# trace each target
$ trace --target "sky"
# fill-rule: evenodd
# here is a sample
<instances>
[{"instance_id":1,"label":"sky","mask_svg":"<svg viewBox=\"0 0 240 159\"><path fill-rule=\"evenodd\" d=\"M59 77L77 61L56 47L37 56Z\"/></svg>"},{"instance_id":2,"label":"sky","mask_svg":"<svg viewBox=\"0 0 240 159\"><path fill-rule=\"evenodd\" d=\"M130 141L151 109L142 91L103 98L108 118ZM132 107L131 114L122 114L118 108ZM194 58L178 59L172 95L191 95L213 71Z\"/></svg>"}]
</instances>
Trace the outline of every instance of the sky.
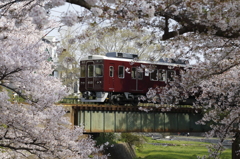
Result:
<instances>
[{"instance_id":1,"label":"sky","mask_svg":"<svg viewBox=\"0 0 240 159\"><path fill-rule=\"evenodd\" d=\"M52 9L50 14L51 18L55 20L60 21L60 17L62 13L63 14L66 12L71 11L75 12L73 11L80 11L83 9L80 6L71 4L69 3L67 3L63 6L62 6L55 8ZM56 36L56 37L60 35L60 32L62 32L68 27L62 27L61 29L57 28L51 31L47 36Z\"/></svg>"}]
</instances>

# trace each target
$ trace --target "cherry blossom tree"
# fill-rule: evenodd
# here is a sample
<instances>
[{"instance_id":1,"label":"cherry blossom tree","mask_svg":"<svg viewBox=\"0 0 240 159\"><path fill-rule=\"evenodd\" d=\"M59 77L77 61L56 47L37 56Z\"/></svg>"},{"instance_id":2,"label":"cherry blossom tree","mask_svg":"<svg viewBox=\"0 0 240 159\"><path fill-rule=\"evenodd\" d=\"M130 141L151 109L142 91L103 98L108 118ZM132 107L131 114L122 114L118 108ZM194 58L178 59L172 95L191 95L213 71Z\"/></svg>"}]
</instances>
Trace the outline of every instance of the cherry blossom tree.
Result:
<instances>
[{"instance_id":1,"label":"cherry blossom tree","mask_svg":"<svg viewBox=\"0 0 240 159\"><path fill-rule=\"evenodd\" d=\"M58 60L56 69L63 84L72 90L70 91L76 93L76 89L78 89L78 87L76 86L79 80L80 74L79 69L79 65L80 57L82 56L76 56L80 54L79 43L74 39L74 35L72 35L72 30L73 29L69 28L63 33L61 33L60 38L61 39L58 46L59 46L58 51Z\"/></svg>"},{"instance_id":2,"label":"cherry blossom tree","mask_svg":"<svg viewBox=\"0 0 240 159\"><path fill-rule=\"evenodd\" d=\"M90 33L91 35L83 40L81 37L79 41L81 53L79 53L85 55L90 54L96 54L105 55L105 53L110 52L120 52L133 53L138 55L139 59L145 60L154 59L159 59L159 57L165 57L168 55L160 54L162 48L161 44L156 41L154 41L153 35L149 34L149 32L145 31L137 32L137 30L135 31L128 29L122 29L114 27L108 26L110 27L90 26L85 30L84 29L83 34L86 32ZM81 36L81 33L80 35L77 36Z\"/></svg>"},{"instance_id":3,"label":"cherry blossom tree","mask_svg":"<svg viewBox=\"0 0 240 159\"><path fill-rule=\"evenodd\" d=\"M53 63L48 61L48 54L46 51L47 45L42 39L45 35L43 29L51 25L44 25L48 20L45 13L46 11L41 8L42 2L24 1L0 1L1 8L0 27L0 62L0 151L1 158L27 158L31 157L36 158L88 158L89 155L93 155L99 151L95 146L95 142L91 139L83 136L84 128L71 125L69 119L64 116L67 113L63 107L53 105L68 94L68 90L63 86L59 80L50 75L53 70ZM9 90L25 99L25 104L14 102L10 102L10 97L7 95ZM57 1L51 1L54 3Z\"/></svg>"},{"instance_id":4,"label":"cherry blossom tree","mask_svg":"<svg viewBox=\"0 0 240 159\"><path fill-rule=\"evenodd\" d=\"M240 111L239 104L240 100L239 95L239 89L240 85L239 80L239 42L240 30L239 21L240 3L236 0L164 0L160 1L156 0L81 0L67 0L65 1L83 7L83 12L74 11L64 13L61 18L61 23L68 26L72 26L77 23L82 23L92 25L105 22L115 27L142 30L150 30L164 45L165 47L162 53L173 52L176 58L184 58L194 62L191 66L182 71L181 77L175 77L175 81L169 83L165 88L161 88L160 96L161 102L167 103L174 100L175 103L182 99L193 95L197 98L194 106L204 108L205 113L201 123L211 122L212 131L208 133L208 136L217 136L220 140L219 144L215 145L212 150L210 156L214 158L218 158L223 147L221 144L226 138L232 137L236 138L239 130L239 115ZM26 111L33 109L46 110L50 109L48 102L52 102L57 101L62 94L56 95L59 91L52 91L50 97L48 93L39 93L44 87L41 85L49 83L45 79L49 69L40 69L51 65L43 61L45 54L39 54L41 42L36 40L32 43L32 38L40 39L40 34L33 34L34 29L27 33L18 31L23 27L27 27L29 31L31 26L40 31L49 27L55 27L52 22L49 26L48 12L51 8L66 4L64 0L44 0L46 1L27 0L15 1L5 0L0 3L1 15L1 25L0 29L1 37L1 41L6 41L2 47L1 56L5 57L1 62L1 85L13 90L27 99L35 102L30 102L33 106L29 107ZM3 122L2 127L5 131L1 131L11 134L18 135L19 133L10 132L9 125ZM7 103L5 93L3 93L0 99L4 99L5 107L10 109ZM56 85L52 85L43 92L49 91ZM82 38L90 36L87 31ZM22 40L29 41L25 43L21 42ZM44 76L44 82L35 82L42 81ZM5 143L12 143L8 141Z\"/></svg>"},{"instance_id":5,"label":"cherry blossom tree","mask_svg":"<svg viewBox=\"0 0 240 159\"><path fill-rule=\"evenodd\" d=\"M208 137L217 136L220 140L219 144L215 145L211 150L210 156L217 159L223 149L222 142L227 138L237 138L239 129L239 67L239 18L239 2L234 0L200 0L196 1L186 0L147 1L139 0L116 1L107 3L88 0L88 5L79 4L92 11L94 15L100 17L105 17L110 21L113 26L143 29L150 29L152 33L158 36L166 45L164 52L175 52L175 58L184 58L194 62L191 67L182 72L181 78L176 77L175 81L168 84L165 88L159 89L159 93L161 102L166 103L172 102L176 103L180 100L192 96L196 96L196 101L193 106L204 108L205 113L201 123L204 124L211 122L212 131L207 134Z\"/></svg>"}]
</instances>

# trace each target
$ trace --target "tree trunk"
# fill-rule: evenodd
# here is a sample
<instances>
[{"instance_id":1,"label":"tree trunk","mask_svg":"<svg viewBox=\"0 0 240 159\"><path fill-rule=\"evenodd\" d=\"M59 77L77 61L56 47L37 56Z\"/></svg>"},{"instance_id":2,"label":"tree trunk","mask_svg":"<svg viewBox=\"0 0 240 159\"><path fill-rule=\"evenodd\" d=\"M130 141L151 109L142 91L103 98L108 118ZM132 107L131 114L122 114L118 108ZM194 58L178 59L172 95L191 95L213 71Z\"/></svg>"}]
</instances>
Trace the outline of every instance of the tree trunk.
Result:
<instances>
[{"instance_id":1,"label":"tree trunk","mask_svg":"<svg viewBox=\"0 0 240 159\"><path fill-rule=\"evenodd\" d=\"M240 150L240 138L239 133L236 133L235 138L233 141L232 146L232 159L239 159L240 157L240 156L239 152L236 152Z\"/></svg>"}]
</instances>

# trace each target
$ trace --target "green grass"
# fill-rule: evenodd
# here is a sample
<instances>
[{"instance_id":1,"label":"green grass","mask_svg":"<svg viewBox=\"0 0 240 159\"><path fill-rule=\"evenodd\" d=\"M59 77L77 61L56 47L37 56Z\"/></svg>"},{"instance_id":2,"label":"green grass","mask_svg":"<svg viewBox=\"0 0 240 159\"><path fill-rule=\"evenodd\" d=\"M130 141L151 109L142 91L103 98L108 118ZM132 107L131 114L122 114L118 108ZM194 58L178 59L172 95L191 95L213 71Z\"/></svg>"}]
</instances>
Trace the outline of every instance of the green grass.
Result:
<instances>
[{"instance_id":1,"label":"green grass","mask_svg":"<svg viewBox=\"0 0 240 159\"><path fill-rule=\"evenodd\" d=\"M186 159L196 159L198 155L199 156L203 156L208 154L208 150L206 146L210 144L209 143L199 142L188 141L170 140L148 140L148 143L143 144L143 147L135 150L137 157L136 159ZM226 149L221 156L221 159L230 159L231 157L231 149ZM155 143L160 145L153 145L149 143ZM163 146L162 143L167 143Z\"/></svg>"}]
</instances>

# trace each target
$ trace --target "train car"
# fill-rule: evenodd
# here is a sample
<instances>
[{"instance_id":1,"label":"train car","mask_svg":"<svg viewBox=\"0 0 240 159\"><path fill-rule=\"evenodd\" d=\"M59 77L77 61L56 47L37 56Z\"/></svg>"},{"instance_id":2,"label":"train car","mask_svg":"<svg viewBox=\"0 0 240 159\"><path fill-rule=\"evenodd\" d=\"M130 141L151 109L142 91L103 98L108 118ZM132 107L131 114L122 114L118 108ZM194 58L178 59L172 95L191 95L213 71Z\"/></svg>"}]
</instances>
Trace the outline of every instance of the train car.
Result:
<instances>
[{"instance_id":1,"label":"train car","mask_svg":"<svg viewBox=\"0 0 240 159\"><path fill-rule=\"evenodd\" d=\"M123 104L130 103L134 105L137 105L140 96L145 96L149 89L149 88L162 87L166 86L167 83L172 80L174 75L178 75L181 68L185 67L185 61L178 61L174 63L170 63L167 61L162 60L155 62L136 60L138 56L134 54L121 53L115 52L111 52L106 54L106 56L98 55L92 55L82 59L80 62L80 67L81 71L80 78L80 91L82 94L81 102L109 102L113 104Z\"/></svg>"}]
</instances>

